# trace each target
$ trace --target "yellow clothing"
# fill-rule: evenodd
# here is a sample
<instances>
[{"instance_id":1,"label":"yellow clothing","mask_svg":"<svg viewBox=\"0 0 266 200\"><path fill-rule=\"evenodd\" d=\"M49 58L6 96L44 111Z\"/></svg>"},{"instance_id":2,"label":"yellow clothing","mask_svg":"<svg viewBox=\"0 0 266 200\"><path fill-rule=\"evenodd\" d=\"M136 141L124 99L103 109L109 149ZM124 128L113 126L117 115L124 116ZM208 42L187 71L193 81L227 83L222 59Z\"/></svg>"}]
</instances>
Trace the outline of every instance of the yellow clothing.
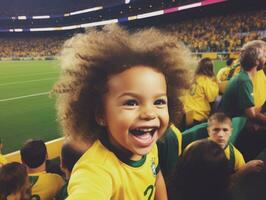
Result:
<instances>
[{"instance_id":1,"label":"yellow clothing","mask_svg":"<svg viewBox=\"0 0 266 200\"><path fill-rule=\"evenodd\" d=\"M7 164L7 160L0 152L0 166L1 166L5 164Z\"/></svg>"},{"instance_id":2,"label":"yellow clothing","mask_svg":"<svg viewBox=\"0 0 266 200\"><path fill-rule=\"evenodd\" d=\"M214 101L218 95L219 91L218 83L216 81L209 77L201 75L200 75L195 78L195 82L192 86L190 90L186 92L185 96L182 98L184 106L185 112L192 110L194 111L193 114L193 119L199 121L203 121L207 119L211 110L210 103Z\"/></svg>"},{"instance_id":3,"label":"yellow clothing","mask_svg":"<svg viewBox=\"0 0 266 200\"><path fill-rule=\"evenodd\" d=\"M154 199L155 189L155 184L158 166L158 155L157 146L155 145L147 155L143 156L141 160L137 161L129 160L125 158L119 158L111 151L112 147L106 147L98 139L84 154L76 164L73 169L69 182L68 189L68 200L85 200L89 199L98 200L139 200Z\"/></svg>"},{"instance_id":4,"label":"yellow clothing","mask_svg":"<svg viewBox=\"0 0 266 200\"><path fill-rule=\"evenodd\" d=\"M226 81L229 73L231 69L230 67L224 67L222 68L221 68L217 74L217 80L220 81Z\"/></svg>"},{"instance_id":5,"label":"yellow clothing","mask_svg":"<svg viewBox=\"0 0 266 200\"><path fill-rule=\"evenodd\" d=\"M241 67L239 66L237 67L236 67L234 71L233 76L235 76L241 71Z\"/></svg>"},{"instance_id":6,"label":"yellow clothing","mask_svg":"<svg viewBox=\"0 0 266 200\"><path fill-rule=\"evenodd\" d=\"M64 181L61 176L52 173L48 173L44 171L39 173L29 174L30 184L31 182L32 188L32 197L35 197L37 200L39 196L41 200L49 200L53 199L60 190L64 184Z\"/></svg>"},{"instance_id":7,"label":"yellow clothing","mask_svg":"<svg viewBox=\"0 0 266 200\"><path fill-rule=\"evenodd\" d=\"M254 99L255 107L259 108L260 107L265 103L266 99L266 77L263 71L264 70L259 70L255 75L255 76L252 81L253 83L254 93Z\"/></svg>"},{"instance_id":8,"label":"yellow clothing","mask_svg":"<svg viewBox=\"0 0 266 200\"><path fill-rule=\"evenodd\" d=\"M235 161L234 164L234 170L236 171L238 170L245 165L245 161L241 152L235 147L231 144L233 146L234 156L235 157L234 160ZM230 153L230 149L228 144L227 146L224 150L225 154L227 159L230 160L230 158L232 155Z\"/></svg>"}]
</instances>

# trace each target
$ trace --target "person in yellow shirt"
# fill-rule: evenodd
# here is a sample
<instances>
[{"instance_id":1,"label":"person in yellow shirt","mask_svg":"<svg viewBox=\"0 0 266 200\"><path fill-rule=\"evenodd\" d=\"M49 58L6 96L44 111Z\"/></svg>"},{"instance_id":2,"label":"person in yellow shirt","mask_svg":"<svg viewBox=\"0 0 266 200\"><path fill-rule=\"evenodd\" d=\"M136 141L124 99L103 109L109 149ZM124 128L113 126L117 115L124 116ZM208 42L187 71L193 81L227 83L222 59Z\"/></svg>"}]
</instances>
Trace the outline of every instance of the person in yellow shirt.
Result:
<instances>
[{"instance_id":1,"label":"person in yellow shirt","mask_svg":"<svg viewBox=\"0 0 266 200\"><path fill-rule=\"evenodd\" d=\"M98 30L93 30L84 34L78 35L66 42L62 54L62 76L52 91L58 94L58 113L64 133L73 137L81 136L90 146L74 166L69 180L67 200L83 200L90 199L99 200L124 199L128 200L167 199L166 189L159 165L156 141L164 134L170 123L177 124L182 114L182 105L178 97L182 89L189 88L189 69L191 58L188 49L178 41L174 35L161 33L158 29L151 29L143 30L136 33L130 33L116 25L104 27L102 31Z\"/></svg>"},{"instance_id":2,"label":"person in yellow shirt","mask_svg":"<svg viewBox=\"0 0 266 200\"><path fill-rule=\"evenodd\" d=\"M221 82L226 81L229 73L232 67L234 60L233 58L229 58L228 60L227 58L226 65L226 66L220 69L217 74L217 80Z\"/></svg>"},{"instance_id":3,"label":"person in yellow shirt","mask_svg":"<svg viewBox=\"0 0 266 200\"><path fill-rule=\"evenodd\" d=\"M64 181L62 177L56 174L46 172L46 168L47 150L45 144L42 140L28 140L21 148L20 152L22 163L26 165L29 175L29 179L32 189L32 200L49 200L53 199L64 185Z\"/></svg>"},{"instance_id":4,"label":"person in yellow shirt","mask_svg":"<svg viewBox=\"0 0 266 200\"><path fill-rule=\"evenodd\" d=\"M193 118L194 122L191 126L198 124L207 120L211 110L211 106L210 104L215 101L216 97L218 96L219 90L218 84L214 73L212 60L208 58L204 58L202 59L201 59L196 70L194 77L194 82L191 88L187 91L182 99L184 106L185 111L187 112L192 110L193 112Z\"/></svg>"},{"instance_id":5,"label":"person in yellow shirt","mask_svg":"<svg viewBox=\"0 0 266 200\"><path fill-rule=\"evenodd\" d=\"M7 159L2 155L2 151L3 145L1 137L0 139L0 167L7 163Z\"/></svg>"}]
</instances>

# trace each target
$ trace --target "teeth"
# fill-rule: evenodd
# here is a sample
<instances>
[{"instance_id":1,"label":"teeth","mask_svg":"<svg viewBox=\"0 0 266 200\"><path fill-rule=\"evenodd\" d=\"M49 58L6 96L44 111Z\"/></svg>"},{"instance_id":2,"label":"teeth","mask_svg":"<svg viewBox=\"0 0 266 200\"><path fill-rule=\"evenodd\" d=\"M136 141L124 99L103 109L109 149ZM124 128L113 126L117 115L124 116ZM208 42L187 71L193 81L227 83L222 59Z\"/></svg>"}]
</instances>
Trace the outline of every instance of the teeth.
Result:
<instances>
[{"instance_id":1,"label":"teeth","mask_svg":"<svg viewBox=\"0 0 266 200\"><path fill-rule=\"evenodd\" d=\"M156 128L137 128L135 129L131 129L130 132L135 135L140 135L149 134L153 135L156 130Z\"/></svg>"},{"instance_id":2,"label":"teeth","mask_svg":"<svg viewBox=\"0 0 266 200\"><path fill-rule=\"evenodd\" d=\"M150 132L154 129L152 128L138 128L135 130L139 131L146 132Z\"/></svg>"}]
</instances>

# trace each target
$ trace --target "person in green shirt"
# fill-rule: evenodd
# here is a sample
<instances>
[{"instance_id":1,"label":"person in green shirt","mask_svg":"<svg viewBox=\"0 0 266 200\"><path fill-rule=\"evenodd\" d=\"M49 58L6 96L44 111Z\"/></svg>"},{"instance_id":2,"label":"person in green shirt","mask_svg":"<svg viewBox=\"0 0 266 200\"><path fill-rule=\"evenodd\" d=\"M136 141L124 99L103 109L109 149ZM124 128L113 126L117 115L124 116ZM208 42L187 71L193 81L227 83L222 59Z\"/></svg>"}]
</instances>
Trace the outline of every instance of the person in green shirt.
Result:
<instances>
[{"instance_id":1,"label":"person in green shirt","mask_svg":"<svg viewBox=\"0 0 266 200\"><path fill-rule=\"evenodd\" d=\"M231 117L241 116L245 116L250 119L262 122L264 124L266 124L266 114L259 109L255 108L253 92L253 85L252 81L257 71L261 69L265 66L266 60L266 44L264 41L257 40L246 43L242 49L240 55L240 59L241 69L240 73L231 79L224 93L221 101L220 110L224 112Z\"/></svg>"}]
</instances>

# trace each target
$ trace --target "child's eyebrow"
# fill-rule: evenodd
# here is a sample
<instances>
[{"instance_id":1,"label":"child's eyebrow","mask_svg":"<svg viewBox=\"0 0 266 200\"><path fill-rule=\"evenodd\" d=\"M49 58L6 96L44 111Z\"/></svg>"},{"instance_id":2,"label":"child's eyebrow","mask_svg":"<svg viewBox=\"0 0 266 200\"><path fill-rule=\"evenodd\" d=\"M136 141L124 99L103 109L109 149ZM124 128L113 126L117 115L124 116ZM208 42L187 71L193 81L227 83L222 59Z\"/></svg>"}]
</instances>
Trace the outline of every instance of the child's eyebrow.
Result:
<instances>
[{"instance_id":1,"label":"child's eyebrow","mask_svg":"<svg viewBox=\"0 0 266 200\"><path fill-rule=\"evenodd\" d=\"M139 97L143 96L136 93L132 92L127 92L123 93L117 97L120 98L126 96L131 96L137 98L141 98ZM159 93L153 96L156 98L161 97L167 97L167 94L165 93Z\"/></svg>"}]
</instances>

